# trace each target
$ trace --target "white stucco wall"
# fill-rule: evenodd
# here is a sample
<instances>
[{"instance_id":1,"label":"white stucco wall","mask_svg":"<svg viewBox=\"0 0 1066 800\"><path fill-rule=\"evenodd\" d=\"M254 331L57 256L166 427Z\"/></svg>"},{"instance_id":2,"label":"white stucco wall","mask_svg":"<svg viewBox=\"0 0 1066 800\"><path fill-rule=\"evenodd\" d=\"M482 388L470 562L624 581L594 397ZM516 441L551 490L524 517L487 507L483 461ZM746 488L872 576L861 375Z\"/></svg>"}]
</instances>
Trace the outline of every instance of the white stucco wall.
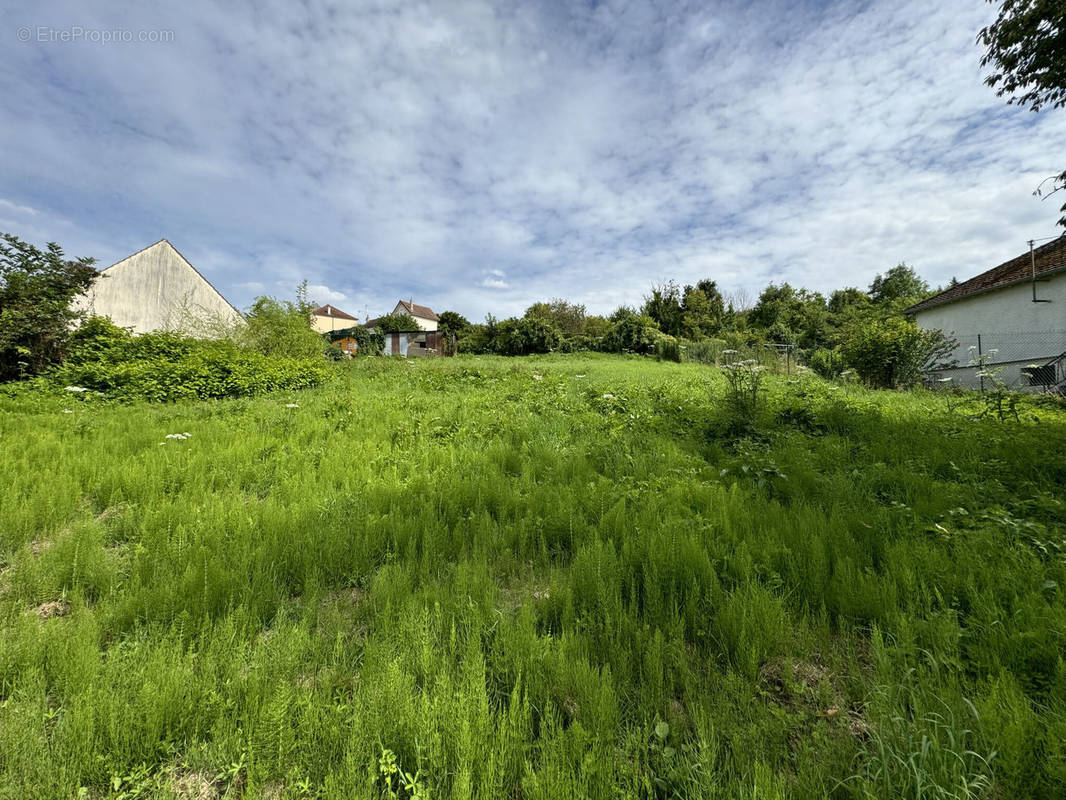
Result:
<instances>
[{"instance_id":1,"label":"white stucco wall","mask_svg":"<svg viewBox=\"0 0 1066 800\"><path fill-rule=\"evenodd\" d=\"M346 319L330 315L313 315L311 319L311 325L312 329L319 333L327 333L355 327L359 324L357 320Z\"/></svg>"},{"instance_id":2,"label":"white stucco wall","mask_svg":"<svg viewBox=\"0 0 1066 800\"><path fill-rule=\"evenodd\" d=\"M208 335L222 327L243 323L243 317L180 254L169 242L163 240L102 271L87 294L74 300L75 308L100 316L108 316L117 326L132 328L135 334L158 330L174 330L197 335Z\"/></svg>"},{"instance_id":3,"label":"white stucco wall","mask_svg":"<svg viewBox=\"0 0 1066 800\"><path fill-rule=\"evenodd\" d=\"M933 307L915 314L916 324L925 329L939 329L956 338L960 344L953 356L961 367L940 372L943 377L952 377L957 385L978 386L980 382L974 369L967 366L971 357L969 346L977 346L979 334L981 351L986 354L995 350L994 362L1003 366L1002 379L1009 384L1021 384L1025 382L1020 369L1032 363L1042 363L1066 351L1066 273L1059 273L1036 283L1036 297L1051 302L1033 302L1032 284L1027 282Z\"/></svg>"},{"instance_id":4,"label":"white stucco wall","mask_svg":"<svg viewBox=\"0 0 1066 800\"><path fill-rule=\"evenodd\" d=\"M408 309L402 302L398 302L393 310L392 314L397 314L404 313L412 316L420 329L427 331L435 331L439 328L437 321L424 318L420 316L411 313Z\"/></svg>"}]
</instances>

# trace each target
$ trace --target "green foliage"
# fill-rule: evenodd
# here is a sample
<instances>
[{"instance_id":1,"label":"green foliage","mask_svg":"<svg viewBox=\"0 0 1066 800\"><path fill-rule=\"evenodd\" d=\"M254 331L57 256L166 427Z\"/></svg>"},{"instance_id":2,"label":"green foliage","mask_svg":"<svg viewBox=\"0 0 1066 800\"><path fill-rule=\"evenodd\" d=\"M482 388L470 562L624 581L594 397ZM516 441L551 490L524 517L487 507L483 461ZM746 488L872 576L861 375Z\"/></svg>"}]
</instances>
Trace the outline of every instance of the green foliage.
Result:
<instances>
[{"instance_id":1,"label":"green foliage","mask_svg":"<svg viewBox=\"0 0 1066 800\"><path fill-rule=\"evenodd\" d=\"M1061 4L1052 0L1003 0L996 21L980 31L979 40L987 49L981 61L982 66L993 65L993 71L984 81L996 90L998 96L1008 96L1008 103L1026 106L1036 112L1046 105L1054 108L1066 106L1066 15Z\"/></svg>"},{"instance_id":2,"label":"green foliage","mask_svg":"<svg viewBox=\"0 0 1066 800\"><path fill-rule=\"evenodd\" d=\"M996 21L981 30L978 39L987 48L980 65L992 65L993 71L984 81L996 90L998 96L1008 96L1007 103L1028 106L1034 113L1046 106L1057 108L1066 105L1066 12L1060 0L1003 0ZM1066 189L1066 171L1052 178L1052 193ZM1060 226L1066 227L1066 203L1061 208ZM1038 187L1037 195L1045 191Z\"/></svg>"},{"instance_id":3,"label":"green foliage","mask_svg":"<svg viewBox=\"0 0 1066 800\"><path fill-rule=\"evenodd\" d=\"M315 336L317 347L314 359L298 359L285 356L267 356L225 340L200 340L164 332L135 336L98 318L93 318L75 336L76 345L67 361L46 375L47 381L58 388L74 386L101 393L107 398L126 401L141 399L159 402L246 396L279 389L299 389L318 385L328 374L322 355L322 340Z\"/></svg>"},{"instance_id":4,"label":"green foliage","mask_svg":"<svg viewBox=\"0 0 1066 800\"><path fill-rule=\"evenodd\" d=\"M83 315L71 309L72 301L91 287L99 274L92 266L94 259L86 258L67 260L60 246L53 242L43 251L13 235L0 233L0 382L32 376L61 361L68 350L72 327Z\"/></svg>"},{"instance_id":5,"label":"green foliage","mask_svg":"<svg viewBox=\"0 0 1066 800\"><path fill-rule=\"evenodd\" d=\"M717 334L722 328L726 317L726 311L724 299L714 280L701 280L694 286L686 285L683 292L682 305L683 317L682 324L684 335L688 338L696 340Z\"/></svg>"},{"instance_id":6,"label":"green foliage","mask_svg":"<svg viewBox=\"0 0 1066 800\"><path fill-rule=\"evenodd\" d=\"M443 334L448 335L462 336L470 327L471 323L465 317L454 311L444 311L438 315L439 319L438 328Z\"/></svg>"},{"instance_id":7,"label":"green foliage","mask_svg":"<svg viewBox=\"0 0 1066 800\"><path fill-rule=\"evenodd\" d=\"M618 353L627 352L641 354L648 354L654 351L656 341L662 335L654 319L644 314L639 314L631 309L622 306L610 317L612 327L604 337L602 346L606 351Z\"/></svg>"},{"instance_id":8,"label":"green foliage","mask_svg":"<svg viewBox=\"0 0 1066 800\"><path fill-rule=\"evenodd\" d=\"M246 325L236 331L234 337L241 346L270 357L276 356L300 359L311 359L324 356L323 338L309 327L312 304L300 295L296 301L284 301L271 297L260 296L254 300L246 316Z\"/></svg>"},{"instance_id":9,"label":"green foliage","mask_svg":"<svg viewBox=\"0 0 1066 800\"><path fill-rule=\"evenodd\" d=\"M359 355L380 355L384 346L384 335L376 330L372 332L367 328L360 326L353 327L330 332L323 336L331 343L347 338L354 339L357 343Z\"/></svg>"},{"instance_id":10,"label":"green foliage","mask_svg":"<svg viewBox=\"0 0 1066 800\"><path fill-rule=\"evenodd\" d=\"M816 347L826 342L828 335L828 316L825 298L820 293L794 288L788 283L779 285L771 284L761 293L757 302L748 315L748 324L767 331L767 338L771 341L784 344L794 344L804 348Z\"/></svg>"},{"instance_id":11,"label":"green foliage","mask_svg":"<svg viewBox=\"0 0 1066 800\"><path fill-rule=\"evenodd\" d=\"M375 330L384 334L396 332L407 332L421 330L415 319L408 312L400 312L382 316L375 321L374 326Z\"/></svg>"},{"instance_id":12,"label":"green foliage","mask_svg":"<svg viewBox=\"0 0 1066 800\"><path fill-rule=\"evenodd\" d=\"M649 294L645 296L641 312L643 316L653 320L656 325L663 333L676 337L684 334L684 319L683 296L682 291L676 281L671 280L665 283L653 286Z\"/></svg>"},{"instance_id":13,"label":"green foliage","mask_svg":"<svg viewBox=\"0 0 1066 800\"><path fill-rule=\"evenodd\" d=\"M758 435L738 440L706 435L727 404L727 382L704 365L589 354L525 359L461 356L451 359L362 359L320 367L331 376L312 391L169 405L100 403L91 393L54 395L26 382L0 394L0 799L159 797L405 798L784 798L945 797L1060 798L1066 795L1066 506L1065 409L1024 397L1020 422L1008 426L945 411L937 397L763 374ZM147 356L199 351L182 339L97 333L97 354L115 337Z\"/></svg>"},{"instance_id":14,"label":"green foliage","mask_svg":"<svg viewBox=\"0 0 1066 800\"><path fill-rule=\"evenodd\" d=\"M856 325L845 337L840 349L845 364L856 372L858 376L872 386L883 388L907 388L919 383L924 369L945 365L945 358L955 350L956 342L939 331L921 329L911 320L898 317L889 317L883 320L871 320Z\"/></svg>"},{"instance_id":15,"label":"green foliage","mask_svg":"<svg viewBox=\"0 0 1066 800\"><path fill-rule=\"evenodd\" d=\"M560 338L558 330L548 321L535 317L526 317L521 319L511 318L499 323L496 327L491 346L493 351L502 355L513 356L552 352L559 348Z\"/></svg>"},{"instance_id":16,"label":"green foliage","mask_svg":"<svg viewBox=\"0 0 1066 800\"><path fill-rule=\"evenodd\" d=\"M721 370L726 379L727 387L724 405L729 414L728 429L729 435L742 435L754 433L757 427L763 393L763 369L755 360L744 360L722 365Z\"/></svg>"},{"instance_id":17,"label":"green foliage","mask_svg":"<svg viewBox=\"0 0 1066 800\"><path fill-rule=\"evenodd\" d=\"M535 303L528 308L525 313L526 318L543 320L556 329L562 336L574 336L583 334L586 322L586 310L584 305L569 302L558 297L546 302Z\"/></svg>"},{"instance_id":18,"label":"green foliage","mask_svg":"<svg viewBox=\"0 0 1066 800\"><path fill-rule=\"evenodd\" d=\"M928 284L910 267L902 263L890 269L883 275L876 275L869 288L869 296L872 302L883 307L903 308L919 301L930 295Z\"/></svg>"},{"instance_id":19,"label":"green foliage","mask_svg":"<svg viewBox=\"0 0 1066 800\"><path fill-rule=\"evenodd\" d=\"M984 353L978 353L976 347L972 346L969 349L970 357L969 366L976 368L976 376L981 379L981 400L983 407L979 416L993 418L1000 422L1009 420L1020 421L1018 406L1020 398L1018 394L1010 391L1001 377L1003 367L995 366L996 348Z\"/></svg>"},{"instance_id":20,"label":"green foliage","mask_svg":"<svg viewBox=\"0 0 1066 800\"><path fill-rule=\"evenodd\" d=\"M844 360L836 350L823 348L815 351L809 356L807 364L818 376L828 379L837 378L846 367Z\"/></svg>"},{"instance_id":21,"label":"green foliage","mask_svg":"<svg viewBox=\"0 0 1066 800\"><path fill-rule=\"evenodd\" d=\"M655 354L657 359L661 361L671 361L676 363L680 363L682 359L682 345L677 339L671 336L662 335L655 341Z\"/></svg>"}]
</instances>

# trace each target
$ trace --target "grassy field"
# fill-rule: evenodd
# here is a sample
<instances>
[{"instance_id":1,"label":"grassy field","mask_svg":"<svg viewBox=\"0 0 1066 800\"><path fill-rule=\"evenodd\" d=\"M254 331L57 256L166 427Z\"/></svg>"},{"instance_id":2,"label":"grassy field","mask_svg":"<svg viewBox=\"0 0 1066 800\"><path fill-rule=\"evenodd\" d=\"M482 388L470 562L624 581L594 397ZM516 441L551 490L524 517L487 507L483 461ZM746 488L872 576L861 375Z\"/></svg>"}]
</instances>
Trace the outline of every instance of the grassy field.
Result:
<instances>
[{"instance_id":1,"label":"grassy field","mask_svg":"<svg viewBox=\"0 0 1066 800\"><path fill-rule=\"evenodd\" d=\"M809 379L773 378L754 436L735 436L719 370L636 359L573 356L520 359L362 360L343 366L325 388L244 400L157 405L111 405L87 396L0 398L0 798L549 798L576 797L805 798L1066 797L1066 412L1052 404L1026 404L1020 422L977 421L936 395L878 393Z\"/></svg>"}]
</instances>

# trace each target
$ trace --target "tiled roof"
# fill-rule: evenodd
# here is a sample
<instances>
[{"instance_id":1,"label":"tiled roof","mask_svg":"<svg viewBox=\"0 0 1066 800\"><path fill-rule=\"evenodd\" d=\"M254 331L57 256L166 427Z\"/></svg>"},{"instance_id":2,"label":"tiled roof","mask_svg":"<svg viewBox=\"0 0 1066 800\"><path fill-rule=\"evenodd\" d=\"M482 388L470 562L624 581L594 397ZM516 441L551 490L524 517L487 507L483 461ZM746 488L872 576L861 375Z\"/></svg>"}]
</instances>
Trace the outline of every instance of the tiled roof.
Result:
<instances>
[{"instance_id":1,"label":"tiled roof","mask_svg":"<svg viewBox=\"0 0 1066 800\"><path fill-rule=\"evenodd\" d=\"M440 317L428 307L401 300L399 303L407 309L412 315L431 320L438 321Z\"/></svg>"},{"instance_id":2,"label":"tiled roof","mask_svg":"<svg viewBox=\"0 0 1066 800\"><path fill-rule=\"evenodd\" d=\"M358 321L356 318L328 304L315 309L312 313L315 316L324 316L347 320Z\"/></svg>"},{"instance_id":3,"label":"tiled roof","mask_svg":"<svg viewBox=\"0 0 1066 800\"><path fill-rule=\"evenodd\" d=\"M1028 251L983 273L948 288L938 294L908 308L904 313L911 314L978 294L1030 280L1034 277L1034 261L1036 278L1066 270L1066 234L1035 249L1031 255Z\"/></svg>"}]
</instances>

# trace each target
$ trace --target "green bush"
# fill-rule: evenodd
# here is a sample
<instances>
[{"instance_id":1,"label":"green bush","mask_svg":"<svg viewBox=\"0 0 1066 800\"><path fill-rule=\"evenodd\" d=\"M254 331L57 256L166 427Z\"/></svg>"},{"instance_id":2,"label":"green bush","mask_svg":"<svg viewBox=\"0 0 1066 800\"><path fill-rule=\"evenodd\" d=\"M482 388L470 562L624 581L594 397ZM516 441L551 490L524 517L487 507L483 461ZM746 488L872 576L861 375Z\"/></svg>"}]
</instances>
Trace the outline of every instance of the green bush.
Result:
<instances>
[{"instance_id":1,"label":"green bush","mask_svg":"<svg viewBox=\"0 0 1066 800\"><path fill-rule=\"evenodd\" d=\"M293 358L311 358L322 357L326 348L322 338L310 327L311 304L302 297L302 289L296 302L278 300L271 297L259 297L253 303L247 317L247 324L236 331L235 340L246 348L268 356L281 356Z\"/></svg>"},{"instance_id":2,"label":"green bush","mask_svg":"<svg viewBox=\"0 0 1066 800\"><path fill-rule=\"evenodd\" d=\"M385 315L378 318L374 324L375 330L383 334L387 333L416 331L421 328L410 313L403 312Z\"/></svg>"},{"instance_id":3,"label":"green bush","mask_svg":"<svg viewBox=\"0 0 1066 800\"><path fill-rule=\"evenodd\" d=\"M818 375L827 379L833 379L839 376L845 366L842 358L837 351L823 348L813 351L808 360L808 366Z\"/></svg>"},{"instance_id":4,"label":"green bush","mask_svg":"<svg viewBox=\"0 0 1066 800\"><path fill-rule=\"evenodd\" d=\"M73 325L85 313L74 310L72 300L89 289L98 275L91 258L67 260L58 244L51 243L42 251L10 234L0 234L0 382L22 378L40 373L64 358L70 344L70 333Z\"/></svg>"},{"instance_id":5,"label":"green bush","mask_svg":"<svg viewBox=\"0 0 1066 800\"><path fill-rule=\"evenodd\" d=\"M494 342L495 351L503 355L522 355L551 352L559 348L560 336L558 330L548 322L540 318L507 319L497 325Z\"/></svg>"},{"instance_id":6,"label":"green bush","mask_svg":"<svg viewBox=\"0 0 1066 800\"><path fill-rule=\"evenodd\" d=\"M95 320L76 336L77 345L67 362L50 373L49 380L59 387L72 385L100 392L110 399L126 400L145 399L159 402L179 400L245 396L278 389L299 389L317 385L328 375L328 369L320 354L316 359L299 359L282 356L271 357L243 348L232 342L199 340L168 333L153 333L137 336Z\"/></svg>"},{"instance_id":7,"label":"green bush","mask_svg":"<svg viewBox=\"0 0 1066 800\"><path fill-rule=\"evenodd\" d=\"M890 317L883 320L872 320L858 324L847 333L841 346L841 352L845 363L867 383L878 388L906 388L919 383L923 371L930 368L946 366L944 359L956 348L956 342L937 330L923 330L910 320L897 317Z\"/></svg>"},{"instance_id":8,"label":"green bush","mask_svg":"<svg viewBox=\"0 0 1066 800\"><path fill-rule=\"evenodd\" d=\"M682 359L682 348L680 342L674 337L663 334L657 339L655 345L655 353L658 360L680 363Z\"/></svg>"},{"instance_id":9,"label":"green bush","mask_svg":"<svg viewBox=\"0 0 1066 800\"><path fill-rule=\"evenodd\" d=\"M648 354L654 351L657 337L661 335L658 326L654 320L648 316L639 314L629 309L619 309L612 317L613 326L605 336L603 344L605 350L609 352L631 352L641 354Z\"/></svg>"}]
</instances>

